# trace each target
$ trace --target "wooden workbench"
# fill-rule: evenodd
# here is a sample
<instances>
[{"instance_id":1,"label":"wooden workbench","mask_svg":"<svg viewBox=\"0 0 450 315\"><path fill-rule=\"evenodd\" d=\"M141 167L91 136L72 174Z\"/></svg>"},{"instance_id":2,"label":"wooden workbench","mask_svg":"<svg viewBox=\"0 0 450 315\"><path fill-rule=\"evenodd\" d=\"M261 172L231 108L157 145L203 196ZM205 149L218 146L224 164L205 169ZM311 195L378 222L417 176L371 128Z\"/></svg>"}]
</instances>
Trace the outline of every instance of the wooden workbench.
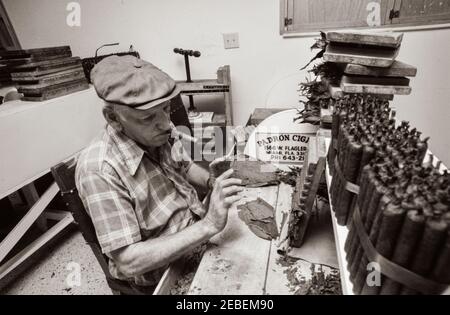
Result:
<instances>
[{"instance_id":1,"label":"wooden workbench","mask_svg":"<svg viewBox=\"0 0 450 315\"><path fill-rule=\"evenodd\" d=\"M277 241L268 241L260 238L253 234L243 221L238 217L237 205L230 208L228 223L223 232L211 239L212 246L206 251L199 266L188 294L210 294L215 295L222 294L227 295L242 294L246 295L274 293L287 287L283 282L280 287L278 279L274 279L273 274L277 268L275 261L277 245ZM243 198L238 205L254 200L260 197L266 201L276 209L277 227L280 231L281 217L289 210L292 187L284 184L260 188L247 188L243 194Z\"/></svg>"},{"instance_id":2,"label":"wooden workbench","mask_svg":"<svg viewBox=\"0 0 450 315\"><path fill-rule=\"evenodd\" d=\"M297 279L304 278L308 280L312 277L311 266L322 266L326 274L338 267L329 211L324 211L319 215L320 219L313 223L307 238L302 247L289 252L289 256L297 258L293 260L285 260L284 255L278 251L285 248L286 240L285 233L280 233L280 238L270 241L264 240L254 235L246 225L238 216L237 206L261 197L275 208L278 231L283 231L287 228L293 188L287 184L281 183L280 185L260 188L248 188L244 191L242 200L230 209L229 220L225 229L211 240L212 245L208 247L197 270L188 294L198 295L294 295L300 287L293 280L293 273Z\"/></svg>"},{"instance_id":3,"label":"wooden workbench","mask_svg":"<svg viewBox=\"0 0 450 315\"><path fill-rule=\"evenodd\" d=\"M311 264L322 265L326 268L330 267L326 272L338 267L332 228L331 217L328 211L323 211L317 220L313 220L305 241L301 248L289 249L289 256L298 259L295 263L286 263L279 251L286 250L288 218L291 206L293 187L283 183L278 185L258 188L246 188L242 194L242 200L230 209L227 225L223 231L211 239L212 246L208 247L199 265L188 294L199 295L209 294L214 295L259 295L263 294L274 295L287 295L294 294L297 288L292 284L292 276L289 280L288 273L295 273L298 278L303 276L307 281L311 275ZM277 239L270 241L262 239L253 234L247 226L238 216L238 206L257 199L258 197L263 199L275 209L277 227L280 235ZM309 153L311 161L316 161L318 155L324 156L324 149L313 145Z\"/></svg>"},{"instance_id":4,"label":"wooden workbench","mask_svg":"<svg viewBox=\"0 0 450 315\"><path fill-rule=\"evenodd\" d=\"M0 145L2 149L2 154L0 166L0 198L4 198L18 190L22 190L30 209L25 215L0 243L0 286L6 276L40 248L46 244L73 221L71 214L66 211L60 211L44 212L51 201L60 192L55 182L43 194L39 196L34 186L33 181L48 173L51 167L72 156L84 148L100 131L105 123L101 113L101 109L103 104L97 96L93 87L90 89L42 102L11 101L0 106ZM33 224L40 219L51 219L58 222L47 230L38 238L14 256L7 259L9 253Z\"/></svg>"}]
</instances>

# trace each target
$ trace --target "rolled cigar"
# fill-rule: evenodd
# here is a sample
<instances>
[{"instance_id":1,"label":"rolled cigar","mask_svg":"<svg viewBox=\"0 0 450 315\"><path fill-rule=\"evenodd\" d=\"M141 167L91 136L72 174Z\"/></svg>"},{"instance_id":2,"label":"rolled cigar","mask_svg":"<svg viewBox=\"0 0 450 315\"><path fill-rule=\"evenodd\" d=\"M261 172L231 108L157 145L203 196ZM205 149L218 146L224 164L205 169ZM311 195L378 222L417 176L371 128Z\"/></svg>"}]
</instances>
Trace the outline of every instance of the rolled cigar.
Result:
<instances>
[{"instance_id":1,"label":"rolled cigar","mask_svg":"<svg viewBox=\"0 0 450 315\"><path fill-rule=\"evenodd\" d=\"M328 159L328 163L331 175L335 174L334 173L334 161L336 154L336 149L334 148L334 144L338 142L337 141L339 130L339 124L340 126L339 119L339 109L335 108L333 112L332 119L332 138L327 157Z\"/></svg>"},{"instance_id":2,"label":"rolled cigar","mask_svg":"<svg viewBox=\"0 0 450 315\"><path fill-rule=\"evenodd\" d=\"M336 173L335 171L333 178L332 176L332 180L330 188L330 194L331 198L330 202L332 206L334 211L336 211L338 195L337 191L340 184L340 180L339 176L336 175Z\"/></svg>"},{"instance_id":3,"label":"rolled cigar","mask_svg":"<svg viewBox=\"0 0 450 315\"><path fill-rule=\"evenodd\" d=\"M360 187L360 192L357 199L357 203L361 209L363 202L364 201L366 197L367 189L370 183L369 174L371 174L371 169L373 168L369 165L366 165L363 169L361 174Z\"/></svg>"},{"instance_id":4,"label":"rolled cigar","mask_svg":"<svg viewBox=\"0 0 450 315\"><path fill-rule=\"evenodd\" d=\"M351 217L355 206L357 202L358 198L364 198L364 196L360 196L363 194L363 189L366 185L363 186L367 172L363 171L366 165L368 165L375 153L374 149L370 145L368 141L362 141L362 153L360 169L359 169L357 177L357 183L360 187L359 195L353 197L351 208L351 212L349 214L349 219L351 222ZM355 232L351 224L349 226L349 232L348 237L345 244L345 250L348 254L353 247L355 240Z\"/></svg>"},{"instance_id":5,"label":"rolled cigar","mask_svg":"<svg viewBox=\"0 0 450 315\"><path fill-rule=\"evenodd\" d=\"M358 243L354 260L356 261L351 267L350 274L354 281L354 289L355 293L359 294L362 288L364 280L364 276L368 262L366 257L365 261L364 259L365 257L363 247ZM373 245L377 238L380 225L378 221L382 220L381 219L381 212L391 200L389 196L385 195L378 199L378 204L371 206L376 208L375 214L375 218L369 221L362 218L365 229L369 235L370 239ZM371 201L374 202L375 200Z\"/></svg>"},{"instance_id":6,"label":"rolled cigar","mask_svg":"<svg viewBox=\"0 0 450 315\"><path fill-rule=\"evenodd\" d=\"M347 254L348 268L350 272L351 266L354 262L355 255L359 243L359 239L356 234L355 230L351 222L351 216L354 210L353 210L356 204L361 205L362 201L360 200L365 200L366 193L370 182L369 177L371 170L370 165L362 166L361 164L360 169L362 170L359 175L358 183L360 187L359 195L353 198L352 210L349 216L350 223L348 224L349 228L349 234L345 244L344 248ZM361 216L365 216L365 212L366 208L359 206ZM372 177L374 174L372 172Z\"/></svg>"},{"instance_id":7,"label":"rolled cigar","mask_svg":"<svg viewBox=\"0 0 450 315\"><path fill-rule=\"evenodd\" d=\"M379 229L379 233L375 245L375 247L379 254L388 259L390 259L394 250L397 236L400 232L404 219L405 210L401 207L399 202L394 202L388 204L381 214L381 220ZM361 291L361 295L377 295L381 287L382 286L369 286L366 280Z\"/></svg>"},{"instance_id":8,"label":"rolled cigar","mask_svg":"<svg viewBox=\"0 0 450 315\"><path fill-rule=\"evenodd\" d=\"M341 172L342 177L339 178L339 181L335 192L336 196L336 205L335 209L336 219L340 219L342 211L342 206L341 208L342 201L342 197L345 190L345 163L347 159L350 152L349 151L350 142L352 137L349 134L348 129L346 129L343 135L344 137L342 141L342 148L340 152L339 159L339 164ZM341 221L337 221L339 225L343 225Z\"/></svg>"},{"instance_id":9,"label":"rolled cigar","mask_svg":"<svg viewBox=\"0 0 450 315\"><path fill-rule=\"evenodd\" d=\"M359 206L361 214L361 218L364 224L371 199L374 190L374 186L375 178L376 174L372 168L368 168L368 172L365 191L364 195L364 199ZM359 244L359 239L357 236L353 246L350 250L348 257L348 260L352 262L349 269L350 275L351 281L355 279L359 263L362 256L362 249Z\"/></svg>"},{"instance_id":10,"label":"rolled cigar","mask_svg":"<svg viewBox=\"0 0 450 315\"><path fill-rule=\"evenodd\" d=\"M419 160L422 161L423 161L424 158L428 149L428 143L429 137L428 137L423 140L424 141L419 141L419 144L418 142L417 147L419 151Z\"/></svg>"},{"instance_id":11,"label":"rolled cigar","mask_svg":"<svg viewBox=\"0 0 450 315\"><path fill-rule=\"evenodd\" d=\"M171 134L172 137L175 138L184 139L191 142L196 143L200 140L199 139L195 137L193 137L182 132L179 132L173 123L170 123L172 129Z\"/></svg>"},{"instance_id":12,"label":"rolled cigar","mask_svg":"<svg viewBox=\"0 0 450 315\"><path fill-rule=\"evenodd\" d=\"M440 250L433 269L432 270L431 277L434 281L445 284L450 284L450 267L449 269L450 263L450 230L448 230L446 240L444 244L442 249Z\"/></svg>"},{"instance_id":13,"label":"rolled cigar","mask_svg":"<svg viewBox=\"0 0 450 315\"><path fill-rule=\"evenodd\" d=\"M434 261L442 248L447 236L447 230L448 226L446 222L440 218L429 218L426 222L423 234L413 258L410 270L422 276L427 276L431 273ZM412 295L422 293L428 293L426 292L419 292L412 288L403 287L401 291L401 295Z\"/></svg>"},{"instance_id":14,"label":"rolled cigar","mask_svg":"<svg viewBox=\"0 0 450 315\"><path fill-rule=\"evenodd\" d=\"M421 210L409 210L405 216L405 220L400 231L391 260L393 262L401 266L406 267L408 266L415 249L422 235L425 224L425 218ZM396 295L400 293L401 288L401 284L389 278L384 278L382 282L382 287L380 291L380 295Z\"/></svg>"},{"instance_id":15,"label":"rolled cigar","mask_svg":"<svg viewBox=\"0 0 450 315\"><path fill-rule=\"evenodd\" d=\"M347 258L349 258L349 253L350 253L355 241L356 232L354 228L353 221L351 220L348 225L348 227L349 231L348 236L344 245L344 249L347 255Z\"/></svg>"},{"instance_id":16,"label":"rolled cigar","mask_svg":"<svg viewBox=\"0 0 450 315\"><path fill-rule=\"evenodd\" d=\"M366 221L366 217L369 213L370 207L376 188L382 184L379 179L379 175L380 169L377 167L375 167L370 169L368 176L367 186L364 197L361 204L360 205L360 209L365 209L363 210L362 211L362 219L364 223Z\"/></svg>"},{"instance_id":17,"label":"rolled cigar","mask_svg":"<svg viewBox=\"0 0 450 315\"><path fill-rule=\"evenodd\" d=\"M356 137L353 142L352 139L349 139L348 150L347 156L345 160L344 171L344 175L349 182L355 183L357 178L357 174L359 170L361 161L362 149L362 144L358 143ZM354 195L355 194L346 190L344 185L342 192L341 201L339 205L340 209L339 213L337 213L337 218L338 224L344 225L347 223L348 215L350 211L351 202Z\"/></svg>"},{"instance_id":18,"label":"rolled cigar","mask_svg":"<svg viewBox=\"0 0 450 315\"><path fill-rule=\"evenodd\" d=\"M340 196L342 189L342 179L334 174L331 186L332 200L332 204L336 214L339 210L339 206ZM338 161L340 169L342 170L342 161L345 161L346 152L346 148L348 143L347 131L344 125L341 125L340 131L340 135L341 139L339 144L338 153Z\"/></svg>"},{"instance_id":19,"label":"rolled cigar","mask_svg":"<svg viewBox=\"0 0 450 315\"><path fill-rule=\"evenodd\" d=\"M372 225L375 216L379 210L379 205L382 197L390 191L384 186L382 184L379 180L374 185L374 189L369 203L365 212L366 215L365 215L363 219L366 230L369 230Z\"/></svg>"},{"instance_id":20,"label":"rolled cigar","mask_svg":"<svg viewBox=\"0 0 450 315\"><path fill-rule=\"evenodd\" d=\"M360 186L360 190L359 195L360 193L361 195L362 191L361 183L365 180L365 176L364 167L369 164L369 163L373 158L375 154L375 151L367 140L363 140L361 143L362 147L361 159L360 163L360 167L357 173L356 178L356 184ZM357 198L353 198L353 204L351 208L353 209Z\"/></svg>"},{"instance_id":21,"label":"rolled cigar","mask_svg":"<svg viewBox=\"0 0 450 315\"><path fill-rule=\"evenodd\" d=\"M346 117L346 111L344 110L340 112L339 117L339 123L337 137L337 143L336 145L337 155L339 155L341 151L342 146L342 142L344 135L344 131L346 127L345 125L347 124L345 123Z\"/></svg>"},{"instance_id":22,"label":"rolled cigar","mask_svg":"<svg viewBox=\"0 0 450 315\"><path fill-rule=\"evenodd\" d=\"M330 145L328 149L327 156L328 167L330 175L333 176L334 174L334 160L336 155L336 151L334 148L334 144L336 140L337 139L332 137Z\"/></svg>"},{"instance_id":23,"label":"rolled cigar","mask_svg":"<svg viewBox=\"0 0 450 315\"><path fill-rule=\"evenodd\" d=\"M361 212L365 211L361 206L365 197L367 191L368 186L370 186L369 175L371 171L371 165L362 165L361 163L360 167L358 183L360 187L359 195L354 197L352 208L354 208L356 204L358 204ZM354 262L355 253L357 248L357 244L359 243L359 239L356 234L354 227L349 223L349 236L346 241L345 248L347 254L348 268L350 272L350 267ZM368 148L363 146L363 155L362 159L364 163L368 164L373 156L373 155L369 159L370 153L374 152L372 148Z\"/></svg>"},{"instance_id":24,"label":"rolled cigar","mask_svg":"<svg viewBox=\"0 0 450 315\"><path fill-rule=\"evenodd\" d=\"M331 202L334 210L336 206L336 192L338 184L338 176L335 176L335 172L331 182L330 187ZM338 162L339 160L339 156L341 153L342 142L343 140L344 126L342 123L339 127L339 130L337 139L337 143L336 156L338 156ZM334 160L330 162L334 167L335 160Z\"/></svg>"},{"instance_id":25,"label":"rolled cigar","mask_svg":"<svg viewBox=\"0 0 450 315\"><path fill-rule=\"evenodd\" d=\"M354 281L354 285L353 290L355 294L361 294L362 289L366 280L367 272L367 266L370 262L364 252L363 248L361 246L361 256L360 263L357 267L355 280ZM376 240L378 236L380 225L381 217L382 219L381 211L379 211L377 217L374 221L374 225L370 228L369 239L373 244Z\"/></svg>"}]
</instances>

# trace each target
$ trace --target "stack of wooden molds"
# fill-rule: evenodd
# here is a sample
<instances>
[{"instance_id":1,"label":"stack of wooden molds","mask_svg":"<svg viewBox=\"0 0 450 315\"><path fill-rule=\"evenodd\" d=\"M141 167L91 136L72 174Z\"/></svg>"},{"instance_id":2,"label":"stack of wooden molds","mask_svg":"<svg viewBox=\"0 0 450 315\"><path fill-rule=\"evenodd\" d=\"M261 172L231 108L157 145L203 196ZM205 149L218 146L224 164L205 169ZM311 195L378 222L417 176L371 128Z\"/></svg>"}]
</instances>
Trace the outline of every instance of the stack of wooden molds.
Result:
<instances>
[{"instance_id":1,"label":"stack of wooden molds","mask_svg":"<svg viewBox=\"0 0 450 315\"><path fill-rule=\"evenodd\" d=\"M18 92L24 94L23 100L28 101L43 101L66 95L75 92L83 90L88 88L88 83L85 77L80 57L73 57L69 46L61 46L59 47L53 47L23 50L6 51L0 53L0 62L3 66L2 76L10 77L14 84L18 87Z\"/></svg>"},{"instance_id":2,"label":"stack of wooden molds","mask_svg":"<svg viewBox=\"0 0 450 315\"><path fill-rule=\"evenodd\" d=\"M0 86L4 86L11 85L12 83L11 76L6 65L0 64ZM1 63L1 58L0 61Z\"/></svg>"},{"instance_id":3,"label":"stack of wooden molds","mask_svg":"<svg viewBox=\"0 0 450 315\"><path fill-rule=\"evenodd\" d=\"M411 89L408 77L415 77L417 70L415 67L396 60L401 44L403 37L403 33L377 32L334 31L326 33L326 38L328 43L323 58L325 62L333 63L341 72L340 79L330 82L330 90L332 97L338 98L348 93L355 93L381 95L392 101L394 95L407 95L411 93Z\"/></svg>"}]
</instances>

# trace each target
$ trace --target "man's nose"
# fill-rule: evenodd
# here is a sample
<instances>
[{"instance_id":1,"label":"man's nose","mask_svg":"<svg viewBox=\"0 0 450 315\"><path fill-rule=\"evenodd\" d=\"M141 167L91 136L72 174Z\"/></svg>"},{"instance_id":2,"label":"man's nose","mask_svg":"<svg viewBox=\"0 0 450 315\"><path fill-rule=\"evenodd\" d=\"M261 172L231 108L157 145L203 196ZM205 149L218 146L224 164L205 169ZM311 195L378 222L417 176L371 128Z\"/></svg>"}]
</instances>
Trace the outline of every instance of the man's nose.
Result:
<instances>
[{"instance_id":1,"label":"man's nose","mask_svg":"<svg viewBox=\"0 0 450 315\"><path fill-rule=\"evenodd\" d=\"M159 114L158 121L158 129L162 131L170 131L171 129L170 123L171 123L170 117L170 113L166 113L165 111L161 111Z\"/></svg>"}]
</instances>

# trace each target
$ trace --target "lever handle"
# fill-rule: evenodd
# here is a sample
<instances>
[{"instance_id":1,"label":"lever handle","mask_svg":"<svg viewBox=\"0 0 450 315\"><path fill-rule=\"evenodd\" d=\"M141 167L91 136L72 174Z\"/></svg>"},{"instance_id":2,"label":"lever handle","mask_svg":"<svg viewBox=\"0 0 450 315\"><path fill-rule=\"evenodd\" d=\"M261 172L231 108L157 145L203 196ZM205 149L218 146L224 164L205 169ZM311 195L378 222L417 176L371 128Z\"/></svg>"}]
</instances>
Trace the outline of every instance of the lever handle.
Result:
<instances>
[{"instance_id":1,"label":"lever handle","mask_svg":"<svg viewBox=\"0 0 450 315\"><path fill-rule=\"evenodd\" d=\"M174 53L180 54L186 56L200 57L201 55L202 54L198 51L189 50L185 50L181 48L176 48L172 51L174 51Z\"/></svg>"}]
</instances>

